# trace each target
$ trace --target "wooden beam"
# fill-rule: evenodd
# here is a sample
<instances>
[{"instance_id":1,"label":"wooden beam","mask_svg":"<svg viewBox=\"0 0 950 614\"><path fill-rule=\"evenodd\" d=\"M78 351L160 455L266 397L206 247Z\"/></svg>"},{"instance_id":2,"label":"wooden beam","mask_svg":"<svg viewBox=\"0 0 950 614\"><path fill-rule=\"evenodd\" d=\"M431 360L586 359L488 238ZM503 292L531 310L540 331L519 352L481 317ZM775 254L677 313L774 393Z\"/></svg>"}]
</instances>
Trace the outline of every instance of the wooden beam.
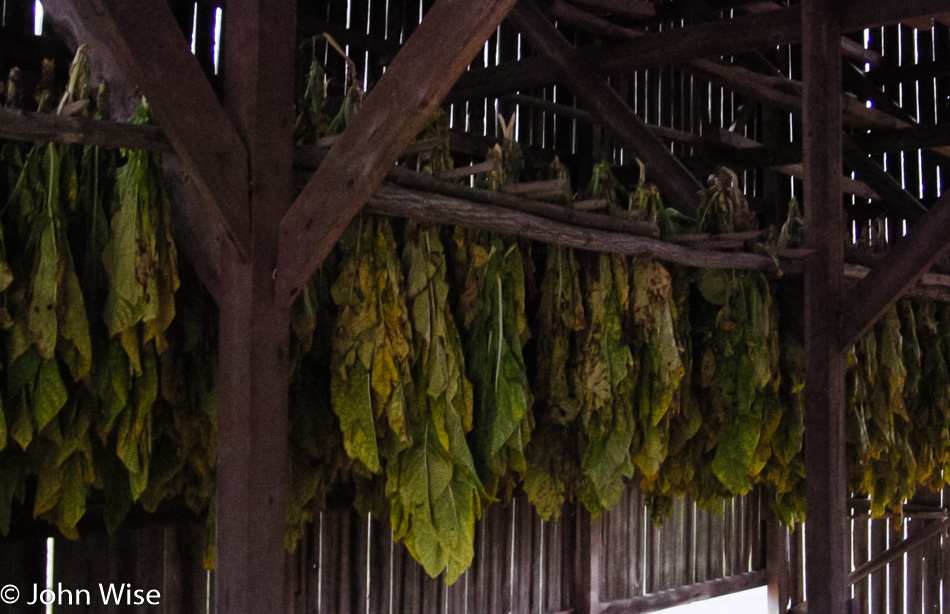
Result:
<instances>
[{"instance_id":1,"label":"wooden beam","mask_svg":"<svg viewBox=\"0 0 950 614\"><path fill-rule=\"evenodd\" d=\"M572 0L573 4L586 8L600 14L625 17L636 19L651 20L656 17L656 10L653 2L644 0Z\"/></svg>"},{"instance_id":2,"label":"wooden beam","mask_svg":"<svg viewBox=\"0 0 950 614\"><path fill-rule=\"evenodd\" d=\"M163 156L162 165L171 203L174 238L188 261L194 268L200 280L216 300L220 299L222 267L225 251L231 240L223 231L223 226L206 226L202 217L203 209L195 205L202 202L202 198L192 178L182 166L179 159L173 154Z\"/></svg>"},{"instance_id":3,"label":"wooden beam","mask_svg":"<svg viewBox=\"0 0 950 614\"><path fill-rule=\"evenodd\" d=\"M804 198L806 246L817 251L805 265L805 348L809 357L806 374L805 403L806 491L806 575L809 610L826 614L846 614L848 610L849 586L846 579L850 564L846 502L847 488L845 465L845 357L836 341L840 328L844 256L844 212L841 193L841 66L840 43L842 32L837 2L825 0L802 0L802 56L804 76L803 150L805 167Z\"/></svg>"},{"instance_id":4,"label":"wooden beam","mask_svg":"<svg viewBox=\"0 0 950 614\"><path fill-rule=\"evenodd\" d=\"M647 255L662 261L698 268L742 269L777 272L776 260L761 254L694 248L667 242L647 236L642 236L607 230L581 227L505 207L474 202L461 198L384 184L376 190L367 203L367 211L392 216L474 228L514 235L537 241L597 252L610 252L631 255Z\"/></svg>"},{"instance_id":5,"label":"wooden beam","mask_svg":"<svg viewBox=\"0 0 950 614\"><path fill-rule=\"evenodd\" d=\"M610 20L593 14L563 0L553 0L547 8L548 13L554 19L600 38L627 39L637 36L642 33L618 24Z\"/></svg>"},{"instance_id":6,"label":"wooden beam","mask_svg":"<svg viewBox=\"0 0 950 614\"><path fill-rule=\"evenodd\" d=\"M549 60L561 74L579 100L612 131L615 138L634 153L647 167L649 180L657 185L666 203L689 215L695 214L703 186L670 151L650 131L643 122L624 101L594 69L573 52L573 48L535 4L523 1L515 7L508 20L519 29L530 45Z\"/></svg>"},{"instance_id":7,"label":"wooden beam","mask_svg":"<svg viewBox=\"0 0 950 614\"><path fill-rule=\"evenodd\" d=\"M127 77L127 84L138 88L146 97L155 116L202 196L208 210L203 216L208 225L222 224L241 252L249 243L249 219L246 188L247 182L247 161L245 148L227 117L166 3L158 2L129 2L121 0L48 0L44 4L47 11L62 20L77 21L91 37L88 41L93 55L107 55Z\"/></svg>"},{"instance_id":8,"label":"wooden beam","mask_svg":"<svg viewBox=\"0 0 950 614\"><path fill-rule=\"evenodd\" d=\"M753 150L762 150L773 151L782 155L788 155L788 151L779 147L773 148L768 148L749 138L721 127L718 133L721 142L707 141L706 145L710 147L713 153L706 157L717 163L729 165L730 162L750 160L750 157L739 155L733 157L721 154L727 151L723 146L728 147L734 151ZM801 179L805 177L804 166L800 162L802 158L801 143L797 143L797 162L783 164L766 157L761 161L762 167L771 169L786 175ZM842 192L863 198L876 200L881 197L868 184L842 175L841 180ZM757 162L753 168L760 168Z\"/></svg>"},{"instance_id":9,"label":"wooden beam","mask_svg":"<svg viewBox=\"0 0 950 614\"><path fill-rule=\"evenodd\" d=\"M173 149L162 129L151 125L138 125L108 121L99 121L86 118L18 111L0 108L0 138L5 139L44 142L70 143L111 148L125 148L170 153Z\"/></svg>"},{"instance_id":10,"label":"wooden beam","mask_svg":"<svg viewBox=\"0 0 950 614\"><path fill-rule=\"evenodd\" d=\"M887 203L886 204L904 216L913 218L918 216L927 210L921 203L901 186L894 177L885 171L877 162L872 159L846 136L842 136L844 162Z\"/></svg>"},{"instance_id":11,"label":"wooden beam","mask_svg":"<svg viewBox=\"0 0 950 614\"><path fill-rule=\"evenodd\" d=\"M898 241L886 254L865 279L861 280L851 295L842 313L842 325L839 343L839 348L843 350L857 340L871 327L890 305L895 302L924 275L932 263L943 254L949 246L946 230L950 224L950 196L944 196L925 214L917 220L909 230L907 236Z\"/></svg>"},{"instance_id":12,"label":"wooden beam","mask_svg":"<svg viewBox=\"0 0 950 614\"><path fill-rule=\"evenodd\" d=\"M425 173L416 172L397 166L386 176L389 181L403 187L448 196L475 203L487 204L523 212L549 219L581 227L611 231L640 236L659 238L659 228L654 223L626 219L612 215L587 212L559 205L520 198L499 192L462 186L435 178Z\"/></svg>"},{"instance_id":13,"label":"wooden beam","mask_svg":"<svg viewBox=\"0 0 950 614\"><path fill-rule=\"evenodd\" d=\"M938 536L947 532L948 528L948 520L944 511L944 518L930 522L921 532L907 538L863 564L850 573L848 579L849 584L854 584L865 578L872 573L884 568L890 563L902 557L908 552L918 547L929 543Z\"/></svg>"},{"instance_id":14,"label":"wooden beam","mask_svg":"<svg viewBox=\"0 0 950 614\"><path fill-rule=\"evenodd\" d=\"M802 38L800 6L749 14L650 34L622 43L595 45L576 52L602 74L626 72L662 66L684 64L697 59L736 55L744 52L800 42ZM539 58L530 58L517 62L510 62L496 67L470 71L460 81L450 100L460 100L544 87L560 82L561 76L551 63ZM944 0L916 0L898 3L888 0L869 0L865 2L849 4L842 17L843 33L897 22L903 19L944 13L946 7Z\"/></svg>"},{"instance_id":15,"label":"wooden beam","mask_svg":"<svg viewBox=\"0 0 950 614\"><path fill-rule=\"evenodd\" d=\"M644 614L726 595L767 585L768 580L766 570L758 570L724 578L720 578L690 585L665 590L632 598L601 604L600 614Z\"/></svg>"},{"instance_id":16,"label":"wooden beam","mask_svg":"<svg viewBox=\"0 0 950 614\"><path fill-rule=\"evenodd\" d=\"M741 67L707 60L698 60L689 64L688 70L728 88L748 98L770 103L778 108L795 113L802 113L803 103L800 92L803 86L800 82L782 77L764 75ZM843 122L859 128L870 128L881 127L894 128L911 125L905 121L873 108L869 109L864 103L855 98L842 95L840 85L837 95L841 100Z\"/></svg>"},{"instance_id":17,"label":"wooden beam","mask_svg":"<svg viewBox=\"0 0 950 614\"><path fill-rule=\"evenodd\" d=\"M289 304L335 243L349 222L385 177L403 149L413 138L514 4L516 0L437 0L365 101L361 109L281 222L279 258L276 271L278 296Z\"/></svg>"},{"instance_id":18,"label":"wooden beam","mask_svg":"<svg viewBox=\"0 0 950 614\"><path fill-rule=\"evenodd\" d=\"M284 542L287 492L289 485L288 416L290 304L275 299L273 274L277 260L279 223L293 199L294 68L296 35L296 3L291 0L229 0L224 13L224 96L228 117L247 148L248 181L238 186L250 207L250 239L246 256L227 246L218 301L220 312L218 395L218 459L215 496L217 569L215 575L215 614L276 613L288 612Z\"/></svg>"}]
</instances>

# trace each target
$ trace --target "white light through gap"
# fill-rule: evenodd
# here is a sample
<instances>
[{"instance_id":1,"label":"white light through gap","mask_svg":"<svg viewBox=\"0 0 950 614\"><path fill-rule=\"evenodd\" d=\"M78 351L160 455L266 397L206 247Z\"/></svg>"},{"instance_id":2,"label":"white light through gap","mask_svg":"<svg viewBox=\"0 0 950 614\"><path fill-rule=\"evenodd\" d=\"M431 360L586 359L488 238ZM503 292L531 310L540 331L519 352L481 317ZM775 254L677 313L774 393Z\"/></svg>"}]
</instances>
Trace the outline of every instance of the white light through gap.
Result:
<instances>
[{"instance_id":1,"label":"white light through gap","mask_svg":"<svg viewBox=\"0 0 950 614\"><path fill-rule=\"evenodd\" d=\"M214 21L214 42L213 55L214 73L215 75L219 74L219 65L220 51L221 35L223 24L223 9L220 7L216 7Z\"/></svg>"},{"instance_id":2,"label":"white light through gap","mask_svg":"<svg viewBox=\"0 0 950 614\"><path fill-rule=\"evenodd\" d=\"M34 5L34 34L37 36L41 36L43 31L44 9L40 0L35 0Z\"/></svg>"}]
</instances>

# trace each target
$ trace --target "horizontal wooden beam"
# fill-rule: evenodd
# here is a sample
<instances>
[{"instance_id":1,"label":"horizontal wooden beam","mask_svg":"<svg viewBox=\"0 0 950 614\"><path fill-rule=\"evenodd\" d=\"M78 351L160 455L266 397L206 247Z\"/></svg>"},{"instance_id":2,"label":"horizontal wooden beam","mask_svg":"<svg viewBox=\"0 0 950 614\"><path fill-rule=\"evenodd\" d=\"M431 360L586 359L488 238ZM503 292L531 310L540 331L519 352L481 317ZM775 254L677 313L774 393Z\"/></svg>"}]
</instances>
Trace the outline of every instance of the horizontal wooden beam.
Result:
<instances>
[{"instance_id":1,"label":"horizontal wooden beam","mask_svg":"<svg viewBox=\"0 0 950 614\"><path fill-rule=\"evenodd\" d=\"M760 254L694 249L648 237L575 226L524 212L443 195L386 184L377 189L367 204L367 211L382 214L443 224L469 227L514 235L537 241L592 251L649 256L665 262L700 268L740 269L777 272L776 262L771 258Z\"/></svg>"},{"instance_id":2,"label":"horizontal wooden beam","mask_svg":"<svg viewBox=\"0 0 950 614\"><path fill-rule=\"evenodd\" d=\"M471 202L486 204L522 212L580 227L618 232L632 235L658 238L660 233L659 228L652 223L627 219L611 215L587 212L559 205L527 199L499 192L466 187L444 181L427 174L415 172L401 167L394 167L386 178L391 182L404 187L457 198Z\"/></svg>"},{"instance_id":3,"label":"horizontal wooden beam","mask_svg":"<svg viewBox=\"0 0 950 614\"><path fill-rule=\"evenodd\" d=\"M62 19L78 21L91 38L89 42L91 54L107 54L120 70L124 71L129 86L138 88L147 98L153 115L162 126L208 209L204 216L208 224L222 224L240 252L248 249L250 233L247 185L248 168L246 150L219 102L166 3L158 2L128 2L124 0L45 0L46 11Z\"/></svg>"},{"instance_id":4,"label":"horizontal wooden beam","mask_svg":"<svg viewBox=\"0 0 950 614\"><path fill-rule=\"evenodd\" d=\"M945 252L950 245L946 230L950 225L950 195L943 197L911 226L906 237L898 241L849 295L849 300L843 305L839 346L843 350L855 342L873 325L889 306L896 301L925 274L930 265Z\"/></svg>"},{"instance_id":5,"label":"horizontal wooden beam","mask_svg":"<svg viewBox=\"0 0 950 614\"><path fill-rule=\"evenodd\" d=\"M388 173L408 143L412 141L455 82L514 5L516 0L437 0L366 99L360 110L287 213L280 225L278 265L275 272L277 297L289 305L332 248L348 224Z\"/></svg>"},{"instance_id":6,"label":"horizontal wooden beam","mask_svg":"<svg viewBox=\"0 0 950 614\"><path fill-rule=\"evenodd\" d=\"M166 153L174 151L163 130L157 126L132 124L42 113L25 112L0 108L0 138L5 139L26 141L67 143L114 148L124 148Z\"/></svg>"},{"instance_id":7,"label":"horizontal wooden beam","mask_svg":"<svg viewBox=\"0 0 950 614\"><path fill-rule=\"evenodd\" d=\"M522 34L533 49L546 57L557 69L578 99L612 132L615 139L626 147L644 163L649 173L649 181L656 184L667 204L690 216L695 213L703 186L670 151L668 147L658 140L635 113L586 60L573 52L573 48L544 14L537 5L523 0L511 12L509 20Z\"/></svg>"},{"instance_id":8,"label":"horizontal wooden beam","mask_svg":"<svg viewBox=\"0 0 950 614\"><path fill-rule=\"evenodd\" d=\"M738 592L767 585L767 574L765 570L759 570L658 592L628 599L601 604L600 614L643 614Z\"/></svg>"}]
</instances>

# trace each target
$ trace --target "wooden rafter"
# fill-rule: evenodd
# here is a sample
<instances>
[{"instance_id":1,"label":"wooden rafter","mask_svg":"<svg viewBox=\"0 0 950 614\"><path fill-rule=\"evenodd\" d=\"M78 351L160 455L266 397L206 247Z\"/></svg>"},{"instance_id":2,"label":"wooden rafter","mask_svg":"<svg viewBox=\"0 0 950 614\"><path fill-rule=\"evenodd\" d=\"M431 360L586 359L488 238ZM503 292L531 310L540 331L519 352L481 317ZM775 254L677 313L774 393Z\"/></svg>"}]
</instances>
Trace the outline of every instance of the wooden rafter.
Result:
<instances>
[{"instance_id":1,"label":"wooden rafter","mask_svg":"<svg viewBox=\"0 0 950 614\"><path fill-rule=\"evenodd\" d=\"M670 151L650 131L636 114L595 70L573 52L573 48L535 4L523 0L512 12L509 19L522 33L533 48L544 56L556 67L575 94L594 115L613 131L616 138L643 161L650 173L649 179L657 185L669 204L687 214L694 214L698 204L702 185Z\"/></svg>"},{"instance_id":2,"label":"wooden rafter","mask_svg":"<svg viewBox=\"0 0 950 614\"><path fill-rule=\"evenodd\" d=\"M927 210L919 201L902 187L893 176L886 172L877 162L872 159L846 136L843 136L843 155L845 163L884 200L887 206L907 217L916 217Z\"/></svg>"},{"instance_id":3,"label":"wooden rafter","mask_svg":"<svg viewBox=\"0 0 950 614\"><path fill-rule=\"evenodd\" d=\"M858 283L843 311L839 348L844 349L854 342L895 302L924 275L932 263L950 247L946 232L950 224L950 196L944 196L924 215L917 220L909 230L908 235L891 247L884 258L876 264L869 275Z\"/></svg>"},{"instance_id":4,"label":"wooden rafter","mask_svg":"<svg viewBox=\"0 0 950 614\"><path fill-rule=\"evenodd\" d=\"M125 72L126 82L143 93L203 199L205 211L200 216L209 232L218 227L243 251L249 241L249 221L246 190L247 166L245 148L223 110L168 7L164 2L128 2L121 0L48 0L44 4L47 11L64 19L78 20L89 35L96 55L109 55L112 62Z\"/></svg>"},{"instance_id":5,"label":"wooden rafter","mask_svg":"<svg viewBox=\"0 0 950 614\"><path fill-rule=\"evenodd\" d=\"M514 4L516 0L439 0L429 11L365 101L360 112L334 145L329 154L281 222L279 254L276 273L278 296L289 304L335 243L347 225L382 181L402 151L413 138Z\"/></svg>"},{"instance_id":6,"label":"wooden rafter","mask_svg":"<svg viewBox=\"0 0 950 614\"><path fill-rule=\"evenodd\" d=\"M802 41L801 8L795 6L784 9L762 12L649 34L623 43L597 45L575 52L603 74L631 71L670 65L681 65L697 59L732 55ZM548 86L561 80L558 71L543 58L529 58L491 68L471 71L461 79L451 98L457 100ZM938 14L946 10L945 0L914 0L899 3L888 0L869 0L865 2L849 3L842 17L843 33L896 22L906 18Z\"/></svg>"},{"instance_id":7,"label":"wooden rafter","mask_svg":"<svg viewBox=\"0 0 950 614\"><path fill-rule=\"evenodd\" d=\"M807 356L805 403L806 492L808 528L805 536L807 596L809 610L829 614L845 614L848 610L849 586L846 579L850 566L846 506L847 487L845 457L845 357L837 342L843 293L844 232L845 228L840 182L842 165L840 17L836 10L838 3L825 0L804 0L802 4L802 57L804 76L803 148L805 169L804 200L806 246L817 252L805 265L805 345Z\"/></svg>"}]
</instances>

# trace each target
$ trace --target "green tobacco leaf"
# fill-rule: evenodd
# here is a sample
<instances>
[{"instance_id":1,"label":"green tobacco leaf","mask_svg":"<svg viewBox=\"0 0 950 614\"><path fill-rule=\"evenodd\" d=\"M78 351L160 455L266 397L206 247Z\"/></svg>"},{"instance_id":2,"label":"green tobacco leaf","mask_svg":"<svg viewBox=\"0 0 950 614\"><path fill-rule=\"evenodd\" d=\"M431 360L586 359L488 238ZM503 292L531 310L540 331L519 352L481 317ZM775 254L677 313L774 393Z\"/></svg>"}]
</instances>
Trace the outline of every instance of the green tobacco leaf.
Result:
<instances>
[{"instance_id":1,"label":"green tobacco leaf","mask_svg":"<svg viewBox=\"0 0 950 614\"><path fill-rule=\"evenodd\" d=\"M39 368L33 394L34 414L38 430L42 431L64 406L67 400L67 391L63 383L56 360L45 360Z\"/></svg>"},{"instance_id":2,"label":"green tobacco leaf","mask_svg":"<svg viewBox=\"0 0 950 614\"><path fill-rule=\"evenodd\" d=\"M460 308L466 336L466 362L474 393L474 409L473 430L470 440L478 473L493 498L502 482L510 489L514 472L523 473L526 468L524 447L530 439L532 399L522 352L523 344L527 337L527 324L524 313L525 282L523 256L516 242L497 236L474 232L456 233L456 243L459 248L457 269L464 284L473 289L471 294L462 295Z\"/></svg>"},{"instance_id":3,"label":"green tobacco leaf","mask_svg":"<svg viewBox=\"0 0 950 614\"><path fill-rule=\"evenodd\" d=\"M377 431L383 419L398 439L406 439L405 415L407 399L412 387L409 363L411 331L403 287L404 283L390 223L384 218L361 216L351 224L341 239L341 274L331 288L333 302L340 308L334 330L331 372L331 401L343 431L347 454L359 462L365 471L378 474L382 469Z\"/></svg>"}]
</instances>

